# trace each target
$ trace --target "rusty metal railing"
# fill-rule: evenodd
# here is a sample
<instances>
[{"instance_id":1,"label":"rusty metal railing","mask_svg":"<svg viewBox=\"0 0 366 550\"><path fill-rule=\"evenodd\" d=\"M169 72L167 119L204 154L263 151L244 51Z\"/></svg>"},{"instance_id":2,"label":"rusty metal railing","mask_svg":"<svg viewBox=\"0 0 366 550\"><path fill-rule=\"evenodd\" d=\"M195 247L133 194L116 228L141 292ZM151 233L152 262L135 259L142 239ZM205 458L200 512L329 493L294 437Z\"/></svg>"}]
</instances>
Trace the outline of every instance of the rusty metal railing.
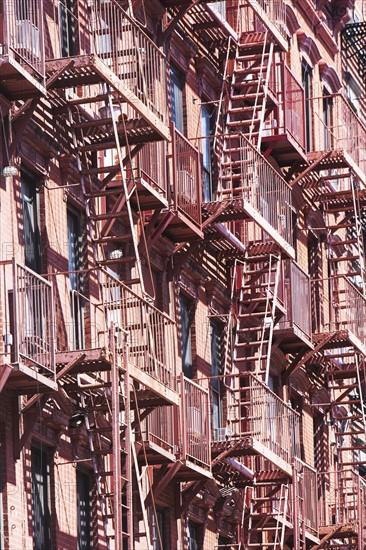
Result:
<instances>
[{"instance_id":1,"label":"rusty metal railing","mask_svg":"<svg viewBox=\"0 0 366 550\"><path fill-rule=\"evenodd\" d=\"M249 141L243 134L238 145L236 135L226 135L228 149L232 147L239 149L240 160L234 160L230 158L225 159L221 180L220 200L229 200L237 198L248 202L271 226L288 244L292 245L292 203L291 190L288 184L264 157Z\"/></svg>"},{"instance_id":2,"label":"rusty metal railing","mask_svg":"<svg viewBox=\"0 0 366 550\"><path fill-rule=\"evenodd\" d=\"M44 31L43 24L43 0L4 0L3 5L3 37L1 46L3 53L7 53L29 71L34 72L34 76L43 84L45 79Z\"/></svg>"},{"instance_id":3,"label":"rusty metal railing","mask_svg":"<svg viewBox=\"0 0 366 550\"><path fill-rule=\"evenodd\" d=\"M286 309L286 313L279 323L277 328L284 329L296 327L302 331L310 339L312 330L311 323L311 315L310 278L295 262L291 261L286 264L285 268L284 283L285 287L284 298L284 304Z\"/></svg>"},{"instance_id":4,"label":"rusty metal railing","mask_svg":"<svg viewBox=\"0 0 366 550\"><path fill-rule=\"evenodd\" d=\"M145 181L165 197L167 196L167 159L166 142L153 142L145 144L137 157L136 176Z\"/></svg>"},{"instance_id":5,"label":"rusty metal railing","mask_svg":"<svg viewBox=\"0 0 366 550\"><path fill-rule=\"evenodd\" d=\"M366 345L366 299L361 293L349 280L346 276L341 276L334 278L330 278L312 280L311 286L313 324L313 332L318 333L326 331L348 330L361 341L362 345Z\"/></svg>"},{"instance_id":6,"label":"rusty metal railing","mask_svg":"<svg viewBox=\"0 0 366 550\"><path fill-rule=\"evenodd\" d=\"M169 407L157 407L150 413L143 423L142 428L143 436L145 440L164 450L174 455L177 451L176 417L177 412L176 407L171 406Z\"/></svg>"},{"instance_id":7,"label":"rusty metal railing","mask_svg":"<svg viewBox=\"0 0 366 550\"><path fill-rule=\"evenodd\" d=\"M318 498L318 507L319 527L328 527L338 525L343 525L354 524L358 525L358 531L365 542L366 507L365 494L366 484L357 473L351 470L344 470L340 471L333 471L317 474Z\"/></svg>"},{"instance_id":8,"label":"rusty metal railing","mask_svg":"<svg viewBox=\"0 0 366 550\"><path fill-rule=\"evenodd\" d=\"M281 80L279 84L277 93L280 105L279 110L280 117L277 121L278 128L275 128L275 133L289 133L302 149L305 149L305 108L304 91L303 87L286 64L282 62L277 65L281 76Z\"/></svg>"},{"instance_id":9,"label":"rusty metal railing","mask_svg":"<svg viewBox=\"0 0 366 550\"><path fill-rule=\"evenodd\" d=\"M0 296L2 315L2 332L6 336L6 342L11 348L11 363L23 363L52 380L55 379L54 325L52 288L50 283L32 270L13 261L1 261L0 266L1 279L0 284Z\"/></svg>"},{"instance_id":10,"label":"rusty metal railing","mask_svg":"<svg viewBox=\"0 0 366 550\"><path fill-rule=\"evenodd\" d=\"M139 26L121 7L116 0L109 0L101 2L96 0L91 0L90 4L91 14L91 27L89 31L93 37L94 51L98 56L124 84L127 90L131 91L143 104L163 122L167 123L166 95L165 90L166 74L165 57L163 53L149 37L143 32Z\"/></svg>"},{"instance_id":11,"label":"rusty metal railing","mask_svg":"<svg viewBox=\"0 0 366 550\"><path fill-rule=\"evenodd\" d=\"M181 406L181 434L182 458L194 462L207 469L210 469L211 457L211 435L209 407L209 391L201 387L195 382L181 375L180 380Z\"/></svg>"},{"instance_id":12,"label":"rusty metal railing","mask_svg":"<svg viewBox=\"0 0 366 550\"><path fill-rule=\"evenodd\" d=\"M114 325L116 329L120 328L127 331L129 342L129 362L142 371L150 375L161 383L172 389L176 389L176 356L175 333L175 322L167 315L159 310L120 281L103 270L103 293L102 302L106 317L110 324ZM116 351L124 351L118 349L118 342Z\"/></svg>"},{"instance_id":13,"label":"rusty metal railing","mask_svg":"<svg viewBox=\"0 0 366 550\"><path fill-rule=\"evenodd\" d=\"M228 21L239 36L243 33L248 32L262 32L269 28L273 32L274 38L280 42L280 44L284 44L287 39L286 30L286 5L284 0L276 0L272 2L265 0L249 0L245 2L234 3L227 7L227 17Z\"/></svg>"},{"instance_id":14,"label":"rusty metal railing","mask_svg":"<svg viewBox=\"0 0 366 550\"><path fill-rule=\"evenodd\" d=\"M292 458L300 456L300 415L295 411L273 392L252 373L238 374L238 383L240 375L240 387L236 387L230 390L232 394L228 407L228 432L233 439L242 438L253 438L283 460L288 464L292 464Z\"/></svg>"},{"instance_id":15,"label":"rusty metal railing","mask_svg":"<svg viewBox=\"0 0 366 550\"><path fill-rule=\"evenodd\" d=\"M310 100L314 116L314 151L332 150L336 149L345 151L356 165L366 174L366 127L345 97L341 94L335 94L333 95L317 97Z\"/></svg>"},{"instance_id":16,"label":"rusty metal railing","mask_svg":"<svg viewBox=\"0 0 366 550\"><path fill-rule=\"evenodd\" d=\"M180 211L197 225L200 226L202 221L201 205L202 181L200 170L200 157L199 152L172 124L171 128L172 142L173 199L174 209Z\"/></svg>"},{"instance_id":17,"label":"rusty metal railing","mask_svg":"<svg viewBox=\"0 0 366 550\"><path fill-rule=\"evenodd\" d=\"M293 464L293 482L291 491L292 497L292 510L293 521L297 523L299 530L306 530L316 536L318 535L318 503L317 474L316 470L295 456Z\"/></svg>"}]
</instances>

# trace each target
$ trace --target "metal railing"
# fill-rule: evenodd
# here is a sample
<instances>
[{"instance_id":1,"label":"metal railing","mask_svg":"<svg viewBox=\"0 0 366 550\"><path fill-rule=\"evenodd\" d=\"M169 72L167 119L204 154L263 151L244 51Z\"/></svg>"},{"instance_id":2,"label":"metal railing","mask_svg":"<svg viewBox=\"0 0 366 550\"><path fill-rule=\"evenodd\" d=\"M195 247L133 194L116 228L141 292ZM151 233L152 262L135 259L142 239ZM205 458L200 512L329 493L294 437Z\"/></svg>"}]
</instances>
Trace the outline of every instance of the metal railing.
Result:
<instances>
[{"instance_id":1,"label":"metal railing","mask_svg":"<svg viewBox=\"0 0 366 550\"><path fill-rule=\"evenodd\" d=\"M313 332L318 333L329 331L348 330L361 341L362 344L366 346L366 299L354 285L349 280L346 276L341 276L336 278L312 280L311 285L313 328Z\"/></svg>"},{"instance_id":2,"label":"metal railing","mask_svg":"<svg viewBox=\"0 0 366 550\"><path fill-rule=\"evenodd\" d=\"M222 187L219 200L229 200L237 198L248 202L271 226L286 242L292 246L292 203L291 190L288 184L264 157L249 141L245 136L241 135L239 147L240 160L232 162L231 158L226 159L222 175ZM226 135L228 148L233 140L233 147L237 147L237 136ZM241 179L238 186L238 175Z\"/></svg>"},{"instance_id":3,"label":"metal railing","mask_svg":"<svg viewBox=\"0 0 366 550\"><path fill-rule=\"evenodd\" d=\"M175 322L167 315L159 310L116 278L103 271L103 293L102 302L106 318L111 325L127 332L129 344L129 362L142 371L147 373L162 384L174 390L176 389L176 356L175 333ZM119 349L117 344L117 352L124 351Z\"/></svg>"},{"instance_id":4,"label":"metal railing","mask_svg":"<svg viewBox=\"0 0 366 550\"><path fill-rule=\"evenodd\" d=\"M2 53L6 55L6 47L8 54L13 56L21 65L35 73L34 75L43 85L45 77L44 32L43 25L43 0L4 0L3 5L3 24L1 45Z\"/></svg>"},{"instance_id":5,"label":"metal railing","mask_svg":"<svg viewBox=\"0 0 366 550\"><path fill-rule=\"evenodd\" d=\"M189 379L181 375L180 380L181 406L181 430L182 458L194 462L207 469L210 469L211 457L211 438L209 406L209 395L208 391Z\"/></svg>"},{"instance_id":6,"label":"metal railing","mask_svg":"<svg viewBox=\"0 0 366 550\"><path fill-rule=\"evenodd\" d=\"M200 158L199 151L172 125L171 129L172 141L172 147L173 195L174 209L180 211L197 225L200 226L202 221L201 207L202 181L200 170Z\"/></svg>"},{"instance_id":7,"label":"metal railing","mask_svg":"<svg viewBox=\"0 0 366 550\"><path fill-rule=\"evenodd\" d=\"M293 480L292 491L292 496L295 501L295 506L293 506L293 510L297 509L298 515L296 518L293 512L293 522L297 521L300 528L304 527L306 531L308 531L317 537L318 531L318 516L317 512L318 504L317 474L316 470L295 456L293 464L293 477L298 476Z\"/></svg>"},{"instance_id":8,"label":"metal railing","mask_svg":"<svg viewBox=\"0 0 366 550\"><path fill-rule=\"evenodd\" d=\"M364 174L366 174L366 127L345 97L341 94L335 94L333 95L317 97L310 100L314 116L314 151L332 150L336 149L345 151L353 161L357 164Z\"/></svg>"},{"instance_id":9,"label":"metal railing","mask_svg":"<svg viewBox=\"0 0 366 550\"><path fill-rule=\"evenodd\" d=\"M168 125L166 89L166 60L164 54L140 27L137 22L126 13L117 0L89 0L88 4L78 2L72 10L68 9L64 2L59 2L59 11L55 10L55 19L50 24L48 30L49 34L47 48L50 52L49 60L59 57L69 57L93 54L113 73L111 79L122 92L128 103L145 116L154 115L159 122ZM86 78L85 93L89 96L106 92L94 84L88 90Z\"/></svg>"},{"instance_id":10,"label":"metal railing","mask_svg":"<svg viewBox=\"0 0 366 550\"><path fill-rule=\"evenodd\" d=\"M48 275L53 284L55 315L57 321L55 329L57 352L74 351L84 349L108 348L108 319L105 318L104 311L98 300L93 300L87 295L85 290L87 286L92 287L97 284L97 280L92 271L84 273L80 272L56 273Z\"/></svg>"},{"instance_id":11,"label":"metal railing","mask_svg":"<svg viewBox=\"0 0 366 550\"><path fill-rule=\"evenodd\" d=\"M227 8L228 14L228 21L240 37L241 33L254 31L259 32L265 31L268 27L275 29L282 39L286 39L286 5L284 0L275 0L270 2L267 0L249 0L246 2L240 2Z\"/></svg>"},{"instance_id":12,"label":"metal railing","mask_svg":"<svg viewBox=\"0 0 366 550\"><path fill-rule=\"evenodd\" d=\"M52 288L50 283L32 270L13 261L1 261L0 266L1 279L0 284L0 296L2 315L2 334L6 336L5 342L11 347L11 363L23 363L52 380L55 379L54 325Z\"/></svg>"},{"instance_id":13,"label":"metal railing","mask_svg":"<svg viewBox=\"0 0 366 550\"><path fill-rule=\"evenodd\" d=\"M167 196L167 161L166 142L153 142L145 144L137 157L137 163L136 172L137 176L146 182L165 197Z\"/></svg>"},{"instance_id":14,"label":"metal railing","mask_svg":"<svg viewBox=\"0 0 366 550\"><path fill-rule=\"evenodd\" d=\"M93 39L93 51L113 72L124 84L127 94L129 90L153 113L163 122L167 124L166 92L165 94L166 71L165 56L152 40L144 33L138 25L121 7L116 0L91 0L90 4L91 14L91 27L89 31Z\"/></svg>"},{"instance_id":15,"label":"metal railing","mask_svg":"<svg viewBox=\"0 0 366 550\"><path fill-rule=\"evenodd\" d=\"M172 454L176 454L177 448L176 419L176 407L157 407L150 413L143 423L142 431L144 439L149 442Z\"/></svg>"},{"instance_id":16,"label":"metal railing","mask_svg":"<svg viewBox=\"0 0 366 550\"><path fill-rule=\"evenodd\" d=\"M300 457L300 415L295 411L273 392L252 373L239 374L237 378L239 387L230 390L231 398L228 407L228 432L231 438L252 438L256 440L290 465L293 457Z\"/></svg>"},{"instance_id":17,"label":"metal railing","mask_svg":"<svg viewBox=\"0 0 366 550\"><path fill-rule=\"evenodd\" d=\"M280 133L290 134L302 149L305 149L305 109L304 90L302 85L296 78L288 66L282 61L277 67L276 78L279 78L279 85L277 85L277 94L279 101L279 120L277 120L277 128L274 129L275 134Z\"/></svg>"},{"instance_id":18,"label":"metal railing","mask_svg":"<svg viewBox=\"0 0 366 550\"><path fill-rule=\"evenodd\" d=\"M328 527L337 525L358 524L360 521L358 532L365 536L366 512L365 491L366 487L365 483L358 474L351 470L346 470L342 471L333 471L317 474L318 499L318 509L319 527Z\"/></svg>"},{"instance_id":19,"label":"metal railing","mask_svg":"<svg viewBox=\"0 0 366 550\"><path fill-rule=\"evenodd\" d=\"M286 309L286 313L280 321L278 325L278 329L286 329L296 327L302 331L306 336L310 338L312 333L311 318L310 278L295 262L291 261L286 263L285 269L284 282L285 289L284 296L284 304Z\"/></svg>"}]
</instances>

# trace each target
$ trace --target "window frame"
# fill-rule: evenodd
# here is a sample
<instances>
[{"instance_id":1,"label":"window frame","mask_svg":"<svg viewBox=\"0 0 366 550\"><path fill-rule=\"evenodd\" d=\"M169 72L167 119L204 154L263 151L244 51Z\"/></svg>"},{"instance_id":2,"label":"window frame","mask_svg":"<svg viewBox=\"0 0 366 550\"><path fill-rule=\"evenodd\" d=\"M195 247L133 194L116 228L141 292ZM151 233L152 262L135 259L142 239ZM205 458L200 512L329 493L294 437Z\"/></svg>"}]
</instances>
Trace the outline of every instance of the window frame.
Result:
<instances>
[{"instance_id":1,"label":"window frame","mask_svg":"<svg viewBox=\"0 0 366 550\"><path fill-rule=\"evenodd\" d=\"M32 494L32 536L34 548L38 550L47 550L52 547L52 533L51 514L50 463L49 451L36 443L32 443L31 448L31 472ZM41 529L35 529L36 522L35 513L35 494L36 490L34 481L37 473L35 470L35 459L38 457L40 464L38 472L42 478L41 483L43 490L42 489L41 505L38 509L44 508L43 514L40 517L38 522L41 526Z\"/></svg>"},{"instance_id":2,"label":"window frame","mask_svg":"<svg viewBox=\"0 0 366 550\"><path fill-rule=\"evenodd\" d=\"M171 119L175 127L181 134L185 135L185 112L184 100L185 88L185 79L183 74L174 64L170 64L170 90L171 112Z\"/></svg>"}]
</instances>

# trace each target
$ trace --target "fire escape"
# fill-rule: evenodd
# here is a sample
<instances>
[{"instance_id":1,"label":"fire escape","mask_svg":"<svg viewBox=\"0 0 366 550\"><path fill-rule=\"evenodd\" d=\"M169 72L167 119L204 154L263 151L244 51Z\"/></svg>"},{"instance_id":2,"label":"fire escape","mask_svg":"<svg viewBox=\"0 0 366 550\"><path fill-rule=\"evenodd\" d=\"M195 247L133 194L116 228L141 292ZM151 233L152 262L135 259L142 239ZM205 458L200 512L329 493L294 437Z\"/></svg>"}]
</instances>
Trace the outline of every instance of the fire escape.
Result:
<instances>
[{"instance_id":1,"label":"fire escape","mask_svg":"<svg viewBox=\"0 0 366 550\"><path fill-rule=\"evenodd\" d=\"M364 333L365 293L364 222L363 218L365 175L364 149L366 133L363 123L342 95L334 95L312 99L312 110L314 115L313 144L317 151L308 153L308 164L299 163L287 172L293 188L300 186L307 200L317 208L320 213L315 231L321 231L326 238L326 248L329 276L325 277L319 270L319 258L312 257L313 272L311 278L312 349L293 355L285 372L285 377L289 377L300 368L309 367L321 378L328 393L329 402L325 409L330 416L334 431L335 471L317 475L320 502L319 523L320 547L329 543L352 549L361 549L365 543L364 508L364 483L358 473L364 462L366 439L364 383L365 337ZM333 509L332 518L324 511L329 507Z\"/></svg>"},{"instance_id":2,"label":"fire escape","mask_svg":"<svg viewBox=\"0 0 366 550\"><path fill-rule=\"evenodd\" d=\"M11 29L23 29L17 13L5 2L3 44L10 35L7 58L2 62L2 91L9 101L18 101L15 115L23 131L42 101L39 92L48 92L44 111L51 114L61 152L59 161L68 195L84 206L89 246L87 271L59 273L55 270L45 279L14 263L2 263L1 289L5 363L1 366L1 390L5 385L29 395L23 407L24 431L14 450L16 458L31 434L37 418L37 411L45 407L48 397L39 392L50 392L54 403L53 422L57 425L58 412L71 418L67 431L73 442L77 459L92 462L105 537L109 548L133 548L132 538L136 532L146 549L152 547L150 514L154 512L156 499L172 480L198 483L211 478L208 392L181 376L177 382L174 321L154 306L150 289L148 251L164 230L174 242L200 236L199 152L167 122L165 55L115 0L93 1L79 4L77 14L66 10L64 15L78 37L78 43L62 45L43 34L42 2L37 2L30 36L26 28L20 39ZM42 72L24 52L37 49ZM11 136L10 153L14 153L21 137L21 133ZM55 50L49 60L43 54L48 38ZM54 13L55 38L63 21ZM173 183L169 187L165 166L168 158ZM167 155L167 142L171 137L170 155Z\"/></svg>"}]
</instances>

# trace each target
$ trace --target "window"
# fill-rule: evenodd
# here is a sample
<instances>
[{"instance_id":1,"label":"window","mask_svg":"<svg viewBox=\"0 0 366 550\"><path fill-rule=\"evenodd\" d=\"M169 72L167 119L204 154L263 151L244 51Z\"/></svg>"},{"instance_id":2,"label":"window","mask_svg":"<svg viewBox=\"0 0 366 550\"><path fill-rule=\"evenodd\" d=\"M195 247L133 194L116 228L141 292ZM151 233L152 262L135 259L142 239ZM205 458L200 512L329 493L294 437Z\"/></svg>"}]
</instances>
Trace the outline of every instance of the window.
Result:
<instances>
[{"instance_id":1,"label":"window","mask_svg":"<svg viewBox=\"0 0 366 550\"><path fill-rule=\"evenodd\" d=\"M223 404L222 402L221 379L216 377L221 375L222 370L221 366L222 356L222 332L221 327L218 323L211 321L211 372L212 376L211 385L212 398L213 418L213 426L215 433L215 439L221 440L220 434L218 433L222 425L222 416Z\"/></svg>"},{"instance_id":2,"label":"window","mask_svg":"<svg viewBox=\"0 0 366 550\"><path fill-rule=\"evenodd\" d=\"M90 479L89 474L78 469L76 473L77 485L77 523L78 527L77 544L77 550L90 550L91 547L90 542L91 509L90 496Z\"/></svg>"},{"instance_id":3,"label":"window","mask_svg":"<svg viewBox=\"0 0 366 550\"><path fill-rule=\"evenodd\" d=\"M200 526L197 524L191 521L189 521L187 527L187 536L188 550L199 550L199 542Z\"/></svg>"},{"instance_id":4,"label":"window","mask_svg":"<svg viewBox=\"0 0 366 550\"><path fill-rule=\"evenodd\" d=\"M23 221L24 249L25 265L31 269L37 272L41 271L40 233L39 226L39 217L38 196L36 182L36 176L25 170L22 170L21 177L21 187L22 201Z\"/></svg>"},{"instance_id":5,"label":"window","mask_svg":"<svg viewBox=\"0 0 366 550\"><path fill-rule=\"evenodd\" d=\"M201 131L203 139L201 140L202 152L202 166L203 172L204 194L204 201L208 202L212 201L213 195L213 178L214 174L213 153L213 138L208 137L214 135L214 110L208 105L202 105L201 114Z\"/></svg>"},{"instance_id":6,"label":"window","mask_svg":"<svg viewBox=\"0 0 366 550\"><path fill-rule=\"evenodd\" d=\"M74 0L59 0L59 13L60 35L61 57L67 57L72 56L77 54L77 28L76 30L77 19L74 14L75 7Z\"/></svg>"},{"instance_id":7,"label":"window","mask_svg":"<svg viewBox=\"0 0 366 550\"><path fill-rule=\"evenodd\" d=\"M166 545L166 536L165 532L166 526L166 511L158 508L156 510L156 514L152 513L152 538L153 550L166 550L167 546Z\"/></svg>"},{"instance_id":8,"label":"window","mask_svg":"<svg viewBox=\"0 0 366 550\"><path fill-rule=\"evenodd\" d=\"M183 100L184 80L183 76L177 68L173 65L171 65L170 72L170 79L171 101L171 117L174 124L178 131L184 134L184 113Z\"/></svg>"},{"instance_id":9,"label":"window","mask_svg":"<svg viewBox=\"0 0 366 550\"><path fill-rule=\"evenodd\" d=\"M180 309L181 333L181 344L182 366L183 374L187 377L191 379L193 375L192 368L192 345L191 322L191 316L192 302L187 298L181 294L179 303Z\"/></svg>"},{"instance_id":10,"label":"window","mask_svg":"<svg viewBox=\"0 0 366 550\"><path fill-rule=\"evenodd\" d=\"M312 147L312 122L311 118L312 110L311 100L312 94L312 70L310 66L304 61L302 63L302 84L304 89L305 107L305 124L306 150L307 152L311 151Z\"/></svg>"},{"instance_id":11,"label":"window","mask_svg":"<svg viewBox=\"0 0 366 550\"><path fill-rule=\"evenodd\" d=\"M36 446L31 446L31 467L32 489L32 516L33 546L34 550L49 550L51 547L51 529L49 499L49 462L47 452Z\"/></svg>"},{"instance_id":12,"label":"window","mask_svg":"<svg viewBox=\"0 0 366 550\"><path fill-rule=\"evenodd\" d=\"M80 219L80 213L69 207L67 214L68 242L68 264L70 288L71 319L72 319L70 335L70 343L74 349L82 349L84 345L84 299L82 295L82 276L78 272L82 267L82 235Z\"/></svg>"},{"instance_id":13,"label":"window","mask_svg":"<svg viewBox=\"0 0 366 550\"><path fill-rule=\"evenodd\" d=\"M330 96L328 91L325 88L323 91L323 113L324 135L324 150L328 150L332 149L333 143L333 98Z\"/></svg>"}]
</instances>

